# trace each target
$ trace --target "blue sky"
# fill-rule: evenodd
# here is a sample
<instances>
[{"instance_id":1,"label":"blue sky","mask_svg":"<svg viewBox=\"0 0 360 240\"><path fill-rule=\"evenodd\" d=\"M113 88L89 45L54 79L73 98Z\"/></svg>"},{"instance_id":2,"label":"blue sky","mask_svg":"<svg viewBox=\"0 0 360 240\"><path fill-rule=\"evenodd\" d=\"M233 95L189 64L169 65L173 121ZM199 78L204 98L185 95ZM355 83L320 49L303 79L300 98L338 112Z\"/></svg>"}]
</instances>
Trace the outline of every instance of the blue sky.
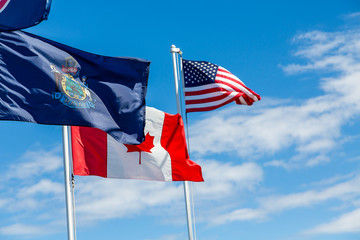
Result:
<instances>
[{"instance_id":1,"label":"blue sky","mask_svg":"<svg viewBox=\"0 0 360 240\"><path fill-rule=\"evenodd\" d=\"M111 1L99 4L95 1L53 1L49 19L28 31L83 50L103 55L140 57L151 61L149 83L146 100L148 105L170 113L177 113L170 49L171 43L182 49L185 59L210 61L228 69L263 98L250 107L229 104L215 111L189 114L189 123L191 158L202 166L205 183L193 183L197 239L216 240L260 240L351 240L360 238L360 96L360 2L353 0L331 1L232 1L145 1L133 2ZM62 136L61 127L1 121L0 158L0 239L8 240L19 239L66 239L66 224L62 153ZM144 181L103 179L98 177L76 177L76 216L78 239L177 240L186 239L187 233L182 184Z\"/></svg>"}]
</instances>

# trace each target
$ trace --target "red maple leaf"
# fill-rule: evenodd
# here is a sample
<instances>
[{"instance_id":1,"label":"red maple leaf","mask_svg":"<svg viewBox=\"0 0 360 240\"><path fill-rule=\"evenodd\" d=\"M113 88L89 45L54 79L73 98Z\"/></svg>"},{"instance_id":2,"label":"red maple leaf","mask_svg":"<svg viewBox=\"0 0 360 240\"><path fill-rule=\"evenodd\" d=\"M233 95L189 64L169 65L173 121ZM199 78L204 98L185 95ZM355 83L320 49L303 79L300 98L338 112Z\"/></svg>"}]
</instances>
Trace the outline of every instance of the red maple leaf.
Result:
<instances>
[{"instance_id":1,"label":"red maple leaf","mask_svg":"<svg viewBox=\"0 0 360 240\"><path fill-rule=\"evenodd\" d=\"M145 141L138 145L123 144L128 148L127 152L139 152L139 164L141 164L141 152L147 152L151 153L151 150L154 146L153 142L154 140L154 136L151 136L148 132L145 137Z\"/></svg>"}]
</instances>

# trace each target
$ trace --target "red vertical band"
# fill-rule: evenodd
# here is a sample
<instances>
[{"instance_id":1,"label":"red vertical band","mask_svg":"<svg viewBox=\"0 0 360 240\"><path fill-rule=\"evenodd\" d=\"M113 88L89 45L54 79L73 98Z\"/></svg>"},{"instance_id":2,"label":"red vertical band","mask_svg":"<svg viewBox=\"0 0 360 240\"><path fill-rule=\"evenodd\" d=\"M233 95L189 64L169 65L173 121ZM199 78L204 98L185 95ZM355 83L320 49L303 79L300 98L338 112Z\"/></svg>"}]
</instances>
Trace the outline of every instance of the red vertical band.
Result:
<instances>
[{"instance_id":1,"label":"red vertical band","mask_svg":"<svg viewBox=\"0 0 360 240\"><path fill-rule=\"evenodd\" d=\"M171 159L172 171L172 175L173 181L195 181L197 182L204 181L202 177L201 168L199 165L189 159L189 156L187 148L185 135L183 122L181 117L179 114L175 115L172 115L165 113L161 142L162 147L169 153Z\"/></svg>"},{"instance_id":2,"label":"red vertical band","mask_svg":"<svg viewBox=\"0 0 360 240\"><path fill-rule=\"evenodd\" d=\"M94 175L103 177L107 177L107 133L98 129L94 128L73 126L71 128L72 156L73 158L73 167L74 175Z\"/></svg>"}]
</instances>

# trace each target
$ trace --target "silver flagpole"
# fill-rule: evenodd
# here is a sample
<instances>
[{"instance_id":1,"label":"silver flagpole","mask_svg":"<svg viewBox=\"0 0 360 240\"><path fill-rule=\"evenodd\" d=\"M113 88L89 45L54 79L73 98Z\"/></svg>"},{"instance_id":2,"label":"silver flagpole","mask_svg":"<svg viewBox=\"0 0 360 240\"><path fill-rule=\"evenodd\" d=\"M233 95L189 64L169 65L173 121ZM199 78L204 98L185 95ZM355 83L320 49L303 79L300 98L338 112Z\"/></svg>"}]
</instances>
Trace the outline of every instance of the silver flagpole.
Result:
<instances>
[{"instance_id":1,"label":"silver flagpole","mask_svg":"<svg viewBox=\"0 0 360 240\"><path fill-rule=\"evenodd\" d=\"M179 83L178 77L179 75L177 63L177 54L181 53L180 49L175 47L176 46L172 44L170 52L172 53L173 65L174 73L175 87L176 95L177 107L177 111L181 116L182 114L180 102L179 86L178 81ZM194 233L193 232L192 213L190 204L189 183L188 181L184 181L184 186L185 202L187 217L188 232L189 240L193 240Z\"/></svg>"},{"instance_id":2,"label":"silver flagpole","mask_svg":"<svg viewBox=\"0 0 360 240\"><path fill-rule=\"evenodd\" d=\"M63 126L62 130L63 132L63 146L64 164L64 168L65 190L66 204L67 222L67 226L68 240L75 240L74 215L73 209L72 188L72 183L70 177L70 165L71 151L71 147L70 142L71 144L70 135L70 127L68 126Z\"/></svg>"}]
</instances>

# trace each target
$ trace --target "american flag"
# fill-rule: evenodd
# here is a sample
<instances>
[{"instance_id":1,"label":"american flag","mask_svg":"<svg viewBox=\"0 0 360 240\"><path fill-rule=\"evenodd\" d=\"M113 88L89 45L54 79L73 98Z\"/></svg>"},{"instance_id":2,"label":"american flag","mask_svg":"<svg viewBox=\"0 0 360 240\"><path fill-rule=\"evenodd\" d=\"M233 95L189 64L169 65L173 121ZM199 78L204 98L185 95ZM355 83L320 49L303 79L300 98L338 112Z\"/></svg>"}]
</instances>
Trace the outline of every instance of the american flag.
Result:
<instances>
[{"instance_id":1,"label":"american flag","mask_svg":"<svg viewBox=\"0 0 360 240\"><path fill-rule=\"evenodd\" d=\"M211 63L203 61L191 61L182 59L185 88L185 96L186 112L191 112L208 111L216 109L230 102L234 101L238 104L247 105L251 105L256 101L261 100L260 96L245 86L243 82L227 70L221 67Z\"/></svg>"}]
</instances>

